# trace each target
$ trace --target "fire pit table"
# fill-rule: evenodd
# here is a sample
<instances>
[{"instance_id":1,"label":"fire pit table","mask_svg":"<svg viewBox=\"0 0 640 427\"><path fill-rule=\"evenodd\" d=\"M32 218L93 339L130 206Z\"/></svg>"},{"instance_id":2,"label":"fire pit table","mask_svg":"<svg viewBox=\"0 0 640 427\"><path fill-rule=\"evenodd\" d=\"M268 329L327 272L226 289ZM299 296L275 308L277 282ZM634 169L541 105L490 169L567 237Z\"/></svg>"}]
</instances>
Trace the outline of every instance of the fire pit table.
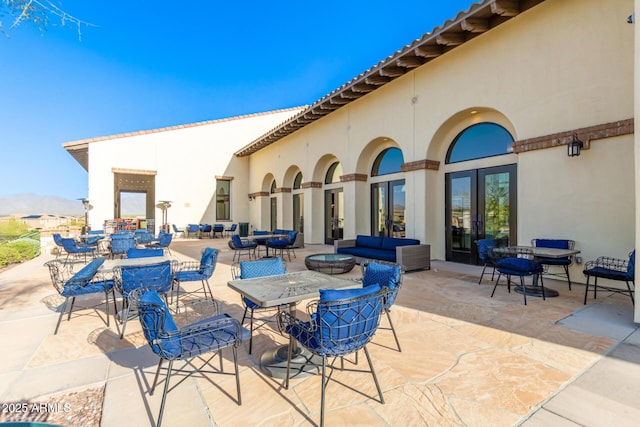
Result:
<instances>
[{"instance_id":1,"label":"fire pit table","mask_svg":"<svg viewBox=\"0 0 640 427\"><path fill-rule=\"evenodd\" d=\"M356 264L355 257L351 255L330 253L331 254L318 254L310 255L305 258L305 265L307 269L333 275L346 273L351 271Z\"/></svg>"}]
</instances>

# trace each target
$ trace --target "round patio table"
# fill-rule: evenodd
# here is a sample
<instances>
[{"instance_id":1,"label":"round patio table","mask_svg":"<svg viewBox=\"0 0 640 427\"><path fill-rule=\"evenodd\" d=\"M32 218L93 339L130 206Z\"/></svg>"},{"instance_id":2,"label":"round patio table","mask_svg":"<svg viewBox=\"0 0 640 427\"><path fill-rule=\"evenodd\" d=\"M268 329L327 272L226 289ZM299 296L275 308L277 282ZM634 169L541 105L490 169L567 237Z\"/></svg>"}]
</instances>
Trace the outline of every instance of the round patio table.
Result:
<instances>
[{"instance_id":1,"label":"round patio table","mask_svg":"<svg viewBox=\"0 0 640 427\"><path fill-rule=\"evenodd\" d=\"M318 271L319 272L332 275L339 274L343 274L351 271L356 263L355 258L351 255L330 253L332 254L320 254L310 255L305 258L305 265L308 270Z\"/></svg>"}]
</instances>

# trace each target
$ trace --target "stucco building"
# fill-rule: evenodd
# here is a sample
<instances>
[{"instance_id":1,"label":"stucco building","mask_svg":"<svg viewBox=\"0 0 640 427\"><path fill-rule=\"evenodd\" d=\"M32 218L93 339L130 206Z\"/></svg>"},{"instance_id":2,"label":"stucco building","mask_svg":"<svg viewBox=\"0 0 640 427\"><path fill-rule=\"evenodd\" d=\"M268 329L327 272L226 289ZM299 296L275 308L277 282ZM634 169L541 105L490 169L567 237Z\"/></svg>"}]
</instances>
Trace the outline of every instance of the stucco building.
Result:
<instances>
[{"instance_id":1,"label":"stucco building","mask_svg":"<svg viewBox=\"0 0 640 427\"><path fill-rule=\"evenodd\" d=\"M148 215L161 216L153 207L158 200L172 200L168 221L180 225L201 222L249 222L255 229L294 228L304 232L305 243L325 243L362 234L406 235L430 244L432 258L471 263L478 261L473 241L484 236L506 239L512 243L528 244L532 238L573 238L585 261L603 254L623 258L636 246L636 191L635 112L640 104L638 29L631 16L640 1L558 0L487 0L476 3L309 106L226 121L226 125L190 126L64 144L89 172L89 198L92 202L91 225L95 227L117 214L118 191L148 191ZM568 156L568 143L582 141L580 156ZM578 281L583 280L581 264L572 266L572 275ZM261 122L249 131L243 126L232 126L245 120ZM220 197L221 183L228 186L228 198Z\"/></svg>"}]
</instances>

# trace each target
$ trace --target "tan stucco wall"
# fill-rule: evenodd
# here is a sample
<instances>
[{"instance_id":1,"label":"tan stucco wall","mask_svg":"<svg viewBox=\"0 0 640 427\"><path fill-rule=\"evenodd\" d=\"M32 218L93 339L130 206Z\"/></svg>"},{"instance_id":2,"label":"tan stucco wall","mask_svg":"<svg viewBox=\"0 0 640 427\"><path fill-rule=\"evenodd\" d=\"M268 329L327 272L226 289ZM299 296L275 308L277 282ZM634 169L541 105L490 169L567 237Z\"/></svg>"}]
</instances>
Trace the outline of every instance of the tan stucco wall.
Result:
<instances>
[{"instance_id":1,"label":"tan stucco wall","mask_svg":"<svg viewBox=\"0 0 640 427\"><path fill-rule=\"evenodd\" d=\"M520 243L527 243L531 237L575 238L586 260L601 254L624 255L633 247L635 207L632 198L626 196L634 193L634 176L631 152L633 148L631 136L597 140L578 158L568 158L562 147L453 165L444 165L447 148L457 133L475 122L487 120L497 122L509 129L517 140L546 135L633 117L633 27L624 22L634 4L632 0L605 2L597 0L549 0L489 32L473 40L251 156L249 191L260 191L266 175L272 174L280 187L286 170L294 166L302 171L306 181L322 181L329 164L320 159L334 157L341 160L345 174L369 173L374 158L383 148L384 137L403 150L405 162L425 159L441 161L440 170L404 173L407 185L407 234L432 244L432 257L444 260L444 174L449 171L513 163L518 163L518 230ZM370 231L369 184L347 183L345 187L345 199L352 208L345 213L345 238ZM308 189L305 198L305 240L309 243L323 242L323 228L314 221L323 221L322 189ZM374 140L381 142L378 151L364 149ZM606 216L600 206L603 199L608 201ZM573 272L578 281L582 279L578 265ZM264 215L255 212L251 217L259 221ZM307 215L314 215L313 227Z\"/></svg>"},{"instance_id":2,"label":"tan stucco wall","mask_svg":"<svg viewBox=\"0 0 640 427\"><path fill-rule=\"evenodd\" d=\"M635 60L634 73L635 92L634 104L635 130L634 147L640 146L640 121L637 116L640 112L640 43L636 42L640 39L640 27L637 22L639 13L635 13L636 22L633 24L635 31ZM636 208L635 223L636 228L635 243L635 248L640 248L640 233L637 232L640 230L640 211ZM640 199L640 175L636 172L635 177L635 200ZM635 150L635 171L639 171L640 165L640 150ZM640 304L635 304L635 321L640 323ZM640 0L635 0L635 7L633 11L640 12Z\"/></svg>"},{"instance_id":3,"label":"tan stucco wall","mask_svg":"<svg viewBox=\"0 0 640 427\"><path fill-rule=\"evenodd\" d=\"M196 126L89 143L89 197L94 207L90 214L90 223L93 229L102 228L104 220L113 218L113 201L114 179L113 168L155 171L156 201L169 200L173 202L168 212L168 221L181 227L189 223L217 223L215 216L215 197L216 176L234 177L231 184L232 222L249 222L247 189L248 169L248 158L236 158L233 153L299 111L295 109L246 117ZM157 227L161 218L161 211L157 208L155 214Z\"/></svg>"}]
</instances>

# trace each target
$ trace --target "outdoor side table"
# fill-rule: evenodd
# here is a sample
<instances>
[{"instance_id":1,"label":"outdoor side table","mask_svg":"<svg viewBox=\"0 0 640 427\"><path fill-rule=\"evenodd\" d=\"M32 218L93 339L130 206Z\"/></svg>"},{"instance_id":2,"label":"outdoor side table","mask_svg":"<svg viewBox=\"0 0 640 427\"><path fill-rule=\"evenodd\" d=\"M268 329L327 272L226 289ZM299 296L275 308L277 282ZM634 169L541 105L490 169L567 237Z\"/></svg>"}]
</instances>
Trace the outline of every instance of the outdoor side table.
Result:
<instances>
[{"instance_id":1,"label":"outdoor side table","mask_svg":"<svg viewBox=\"0 0 640 427\"><path fill-rule=\"evenodd\" d=\"M305 258L305 265L307 269L332 275L339 274L343 274L351 271L356 264L355 257L347 254L336 254L333 253L329 254L320 254L310 255Z\"/></svg>"}]
</instances>

